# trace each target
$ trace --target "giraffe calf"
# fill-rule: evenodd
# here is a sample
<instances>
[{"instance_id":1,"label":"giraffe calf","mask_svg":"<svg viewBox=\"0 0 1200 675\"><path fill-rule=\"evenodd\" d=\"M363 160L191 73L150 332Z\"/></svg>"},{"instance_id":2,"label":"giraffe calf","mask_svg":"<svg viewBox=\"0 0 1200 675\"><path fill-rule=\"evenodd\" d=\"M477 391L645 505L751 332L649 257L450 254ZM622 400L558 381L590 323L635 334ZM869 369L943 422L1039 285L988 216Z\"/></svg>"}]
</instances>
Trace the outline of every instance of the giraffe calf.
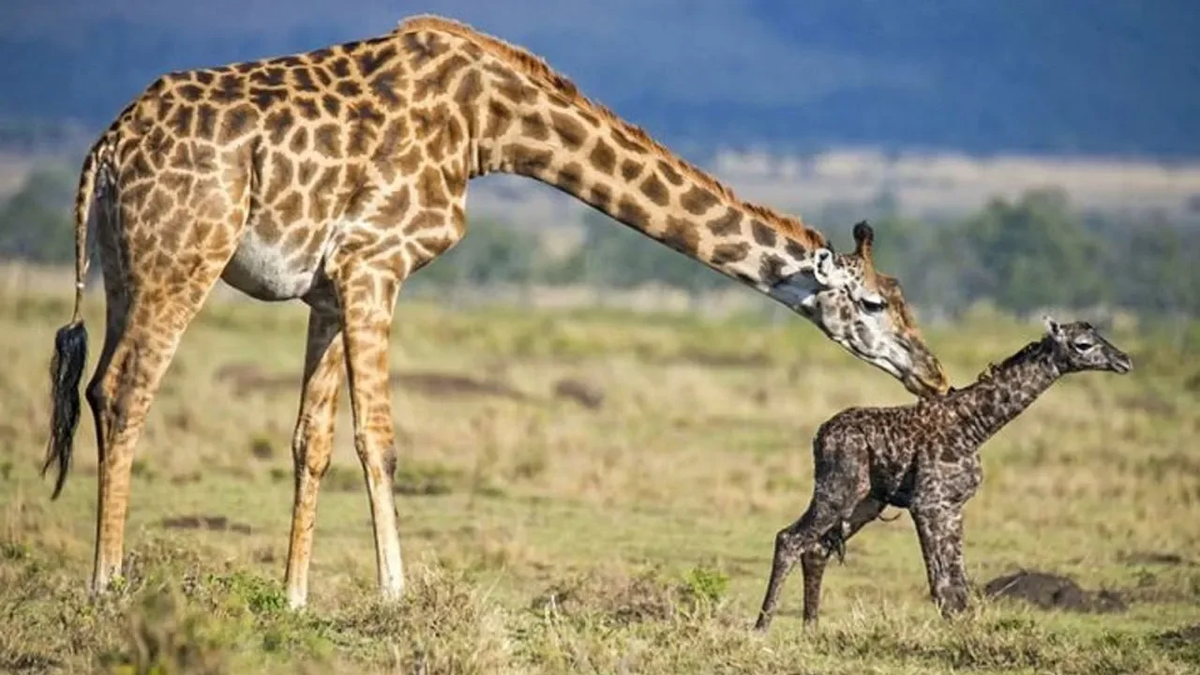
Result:
<instances>
[{"instance_id":1,"label":"giraffe calf","mask_svg":"<svg viewBox=\"0 0 1200 675\"><path fill-rule=\"evenodd\" d=\"M820 425L813 443L815 478L812 500L802 516L776 535L771 574L755 629L768 630L785 578L799 560L804 576L804 623L817 623L822 578L830 554L843 552L845 542L889 505L910 510L923 555L931 597L946 618L966 609L968 585L963 558L963 507L982 483L979 447L1026 408L1063 374L1085 371L1110 371L1122 374L1131 371L1132 360L1085 321L1061 325L1047 317L1044 337L1024 347L997 366L991 364L972 385L937 398L926 398L912 404L885 408L849 408Z\"/></svg>"}]
</instances>

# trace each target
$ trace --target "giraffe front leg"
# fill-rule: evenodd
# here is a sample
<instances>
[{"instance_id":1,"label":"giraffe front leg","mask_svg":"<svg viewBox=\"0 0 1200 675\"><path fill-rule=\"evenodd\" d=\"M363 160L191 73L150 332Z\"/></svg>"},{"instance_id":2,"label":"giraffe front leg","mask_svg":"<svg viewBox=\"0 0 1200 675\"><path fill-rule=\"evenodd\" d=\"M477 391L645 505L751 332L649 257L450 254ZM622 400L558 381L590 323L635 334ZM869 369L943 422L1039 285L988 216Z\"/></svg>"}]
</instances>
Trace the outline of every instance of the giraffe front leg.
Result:
<instances>
[{"instance_id":1,"label":"giraffe front leg","mask_svg":"<svg viewBox=\"0 0 1200 675\"><path fill-rule=\"evenodd\" d=\"M323 266L339 300L356 451L362 465L371 510L380 594L386 599L397 599L404 591L404 578L393 488L396 454L389 377L389 341L395 306L403 280L455 244L465 232L465 174L451 163L450 170L425 167L419 176L397 170L393 185L378 185L375 190L364 190L347 212L354 219L345 221Z\"/></svg>"},{"instance_id":2,"label":"giraffe front leg","mask_svg":"<svg viewBox=\"0 0 1200 675\"><path fill-rule=\"evenodd\" d=\"M320 481L330 466L337 410L338 393L343 381L345 359L341 330L341 319L336 310L314 306L310 312L301 402L293 439L295 486L292 524L285 579L290 607L297 609L304 607L307 600L308 578Z\"/></svg>"},{"instance_id":3,"label":"giraffe front leg","mask_svg":"<svg viewBox=\"0 0 1200 675\"><path fill-rule=\"evenodd\" d=\"M962 550L963 528L962 506L949 504L931 504L913 507L912 512L925 562L931 598L945 618L950 618L966 609L968 602L968 586Z\"/></svg>"},{"instance_id":4,"label":"giraffe front leg","mask_svg":"<svg viewBox=\"0 0 1200 675\"><path fill-rule=\"evenodd\" d=\"M388 350L395 303L401 285L395 270L353 265L349 274L342 272L335 281L341 306L344 345L354 430L355 448L363 468L372 517L379 589L383 598L396 599L403 593L404 580L393 488L396 455L390 391Z\"/></svg>"}]
</instances>

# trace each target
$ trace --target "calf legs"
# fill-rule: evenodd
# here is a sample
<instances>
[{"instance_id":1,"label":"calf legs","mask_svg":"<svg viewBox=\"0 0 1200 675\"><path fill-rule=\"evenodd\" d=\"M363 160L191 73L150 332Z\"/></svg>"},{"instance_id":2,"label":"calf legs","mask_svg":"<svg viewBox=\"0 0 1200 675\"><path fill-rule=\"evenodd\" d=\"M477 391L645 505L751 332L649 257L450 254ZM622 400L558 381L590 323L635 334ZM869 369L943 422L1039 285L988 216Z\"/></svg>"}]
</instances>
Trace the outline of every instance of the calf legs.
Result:
<instances>
[{"instance_id":1,"label":"calf legs","mask_svg":"<svg viewBox=\"0 0 1200 675\"><path fill-rule=\"evenodd\" d=\"M949 618L965 610L968 602L968 584L962 551L963 529L963 516L961 506L947 505L913 506L911 511L923 554L931 597L944 617Z\"/></svg>"},{"instance_id":2,"label":"calf legs","mask_svg":"<svg viewBox=\"0 0 1200 675\"><path fill-rule=\"evenodd\" d=\"M817 623L822 579L829 556L867 523L876 518L884 507L883 503L869 498L862 500L855 506L844 506L831 500L816 497L799 520L779 532L776 537L772 568L766 592L755 627L758 631L766 631L772 619L784 581L798 559L801 563L804 579L804 622L811 625Z\"/></svg>"},{"instance_id":3,"label":"calf legs","mask_svg":"<svg viewBox=\"0 0 1200 675\"><path fill-rule=\"evenodd\" d=\"M800 519L777 534L772 569L767 589L755 628L765 632L769 627L784 581L798 559L801 563L804 579L804 604L803 617L805 625L816 625L818 618L822 580L829 557L840 548L866 524L877 518L886 505L868 497L857 504L848 517L842 518L838 509L828 501L815 499ZM964 611L968 605L969 585L962 551L963 535L963 516L961 506L949 505L913 506L911 512L917 531L926 568L931 598L945 618L950 618Z\"/></svg>"},{"instance_id":4,"label":"calf legs","mask_svg":"<svg viewBox=\"0 0 1200 675\"><path fill-rule=\"evenodd\" d=\"M831 554L837 551L840 557L844 556L844 544L864 526L878 517L886 505L876 500L868 498L860 502L844 524L840 523L823 537L819 546L809 548L801 556L804 592L803 620L806 625L817 625L822 581L827 562Z\"/></svg>"}]
</instances>

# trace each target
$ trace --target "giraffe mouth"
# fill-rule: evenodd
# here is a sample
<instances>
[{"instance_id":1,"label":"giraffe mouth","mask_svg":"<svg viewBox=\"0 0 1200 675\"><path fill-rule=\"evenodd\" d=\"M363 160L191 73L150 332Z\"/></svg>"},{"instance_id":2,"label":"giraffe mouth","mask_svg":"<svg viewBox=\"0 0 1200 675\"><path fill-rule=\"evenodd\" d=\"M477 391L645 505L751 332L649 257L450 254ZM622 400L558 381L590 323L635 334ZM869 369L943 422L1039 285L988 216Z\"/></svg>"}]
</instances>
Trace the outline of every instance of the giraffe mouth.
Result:
<instances>
[{"instance_id":1,"label":"giraffe mouth","mask_svg":"<svg viewBox=\"0 0 1200 675\"><path fill-rule=\"evenodd\" d=\"M952 389L946 379L941 377L937 378L927 378L913 372L902 379L902 383L909 392L919 397L926 398L943 396L949 393Z\"/></svg>"},{"instance_id":2,"label":"giraffe mouth","mask_svg":"<svg viewBox=\"0 0 1200 675\"><path fill-rule=\"evenodd\" d=\"M931 374L906 368L887 358L875 358L865 357L866 360L898 380L903 387L910 393L920 398L927 398L944 396L951 388L948 380L939 368L934 368Z\"/></svg>"},{"instance_id":3,"label":"giraffe mouth","mask_svg":"<svg viewBox=\"0 0 1200 675\"><path fill-rule=\"evenodd\" d=\"M1118 374L1125 374L1130 373L1133 367L1131 358L1126 355L1121 355L1118 357L1114 358L1111 364L1111 370Z\"/></svg>"},{"instance_id":4,"label":"giraffe mouth","mask_svg":"<svg viewBox=\"0 0 1200 675\"><path fill-rule=\"evenodd\" d=\"M897 378L909 392L921 398L945 396L951 388L946 372L938 359L920 342L906 339L901 342L901 348L907 359L900 359L905 364L895 363Z\"/></svg>"}]
</instances>

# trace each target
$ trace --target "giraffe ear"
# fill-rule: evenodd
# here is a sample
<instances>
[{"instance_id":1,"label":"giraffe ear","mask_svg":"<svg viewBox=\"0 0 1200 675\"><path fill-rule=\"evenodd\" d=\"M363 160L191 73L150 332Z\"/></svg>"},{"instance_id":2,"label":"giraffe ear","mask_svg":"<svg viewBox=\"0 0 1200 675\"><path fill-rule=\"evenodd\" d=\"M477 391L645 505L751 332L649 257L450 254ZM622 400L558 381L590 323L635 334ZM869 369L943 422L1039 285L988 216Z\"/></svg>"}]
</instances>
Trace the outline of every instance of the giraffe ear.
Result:
<instances>
[{"instance_id":1,"label":"giraffe ear","mask_svg":"<svg viewBox=\"0 0 1200 675\"><path fill-rule=\"evenodd\" d=\"M813 261L812 274L816 282L823 287L830 287L832 284L832 277L834 273L834 257L832 252L827 248L818 248L813 253Z\"/></svg>"},{"instance_id":2,"label":"giraffe ear","mask_svg":"<svg viewBox=\"0 0 1200 675\"><path fill-rule=\"evenodd\" d=\"M1061 327L1056 320L1049 315L1044 315L1043 320L1047 334L1056 340L1060 340L1062 337L1062 332Z\"/></svg>"}]
</instances>

